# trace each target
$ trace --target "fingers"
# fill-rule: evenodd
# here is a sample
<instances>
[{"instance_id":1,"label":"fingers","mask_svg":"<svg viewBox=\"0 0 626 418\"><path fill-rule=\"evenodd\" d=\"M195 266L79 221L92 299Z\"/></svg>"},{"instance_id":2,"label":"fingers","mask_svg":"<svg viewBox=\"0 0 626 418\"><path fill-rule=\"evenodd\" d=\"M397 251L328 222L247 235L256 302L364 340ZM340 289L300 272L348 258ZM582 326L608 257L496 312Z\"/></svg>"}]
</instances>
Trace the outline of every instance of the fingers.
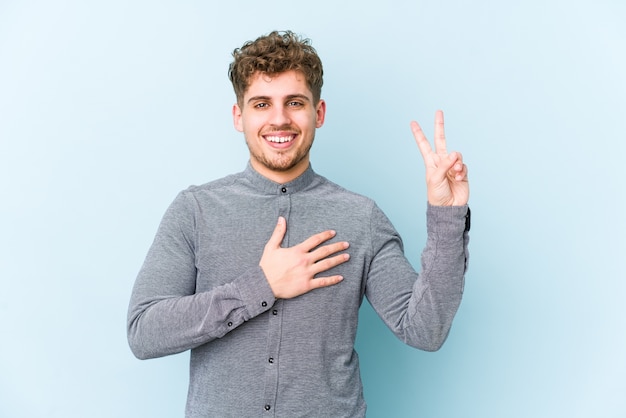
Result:
<instances>
[{"instance_id":1,"label":"fingers","mask_svg":"<svg viewBox=\"0 0 626 418\"><path fill-rule=\"evenodd\" d=\"M447 153L446 140L445 135L443 111L437 110L435 116L434 142L435 148L435 153L439 155L446 155ZM413 135L424 160L427 161L427 156L431 154L433 150L424 133L420 126L417 122L413 121L411 123L411 127Z\"/></svg>"},{"instance_id":2,"label":"fingers","mask_svg":"<svg viewBox=\"0 0 626 418\"><path fill-rule=\"evenodd\" d=\"M447 171L449 177L454 179L457 181L461 181L467 179L467 166L463 162L463 158L461 153L457 152L453 152L449 154L448 159L450 163Z\"/></svg>"},{"instance_id":3,"label":"fingers","mask_svg":"<svg viewBox=\"0 0 626 418\"><path fill-rule=\"evenodd\" d=\"M350 257L348 253L344 253L331 257L327 256L321 259L316 260L312 266L313 275L315 275L344 263L348 261ZM341 247L338 251L340 251L347 248L347 245Z\"/></svg>"},{"instance_id":4,"label":"fingers","mask_svg":"<svg viewBox=\"0 0 626 418\"><path fill-rule=\"evenodd\" d=\"M335 275L317 278L317 274L325 272L349 260L349 255L341 252L349 247L347 242L325 243L337 235L334 230L329 230L313 235L301 243L292 247L281 247L287 228L287 220L280 216L273 232L266 244L262 255L259 264L276 298L286 299L296 297L319 287L333 286L343 280L343 276Z\"/></svg>"},{"instance_id":5,"label":"fingers","mask_svg":"<svg viewBox=\"0 0 626 418\"><path fill-rule=\"evenodd\" d=\"M317 277L318 274L325 272L350 260L350 255L346 253L336 254L349 248L349 243L344 241L325 245L320 245L337 235L334 230L328 230L314 235L297 246L301 252L304 252L305 262L308 280L306 282L306 291L334 285L342 281L343 277L339 275L321 277Z\"/></svg>"},{"instance_id":6,"label":"fingers","mask_svg":"<svg viewBox=\"0 0 626 418\"><path fill-rule=\"evenodd\" d=\"M308 257L310 261L314 275L330 269L349 260L349 254L332 255L349 248L349 243L344 241L321 246L321 244L336 235L335 231L330 230L314 235L300 244L301 250L308 252Z\"/></svg>"},{"instance_id":7,"label":"fingers","mask_svg":"<svg viewBox=\"0 0 626 418\"><path fill-rule=\"evenodd\" d=\"M339 243L334 243L323 246L311 252L312 259L316 262L332 255L341 251L346 250L349 246L349 242L337 242Z\"/></svg>"},{"instance_id":8,"label":"fingers","mask_svg":"<svg viewBox=\"0 0 626 418\"><path fill-rule=\"evenodd\" d=\"M271 248L279 248L283 240L286 230L286 221L284 217L280 216L277 223L275 228L270 238L266 244L266 247Z\"/></svg>"},{"instance_id":9,"label":"fingers","mask_svg":"<svg viewBox=\"0 0 626 418\"><path fill-rule=\"evenodd\" d=\"M447 154L446 147L446 143L444 127L444 120L443 111L437 109L435 116L434 140L435 146L435 152L438 154Z\"/></svg>"},{"instance_id":10,"label":"fingers","mask_svg":"<svg viewBox=\"0 0 626 418\"><path fill-rule=\"evenodd\" d=\"M447 157L447 161L444 166L445 167L441 167L446 171L450 171L457 172L461 170L463 165L462 157L460 153L456 152L451 152Z\"/></svg>"},{"instance_id":11,"label":"fingers","mask_svg":"<svg viewBox=\"0 0 626 418\"><path fill-rule=\"evenodd\" d=\"M303 250L307 252L312 250L320 245L325 242L331 239L336 235L336 231L332 230L329 230L316 234L310 237L304 241L299 245Z\"/></svg>"},{"instance_id":12,"label":"fingers","mask_svg":"<svg viewBox=\"0 0 626 418\"><path fill-rule=\"evenodd\" d=\"M466 165L464 164L463 163L462 168L459 172L458 171L455 177L455 180L460 181L467 181L468 179L468 170Z\"/></svg>"},{"instance_id":13,"label":"fingers","mask_svg":"<svg viewBox=\"0 0 626 418\"><path fill-rule=\"evenodd\" d=\"M311 251L325 242L335 237L337 231L331 230L327 230L310 237L298 245L304 252L309 252ZM267 247L274 248L280 248L286 232L286 221L284 217L280 216L272 234L266 245ZM340 242L321 247L312 253L314 262L340 251L347 249L350 245L346 242Z\"/></svg>"},{"instance_id":14,"label":"fingers","mask_svg":"<svg viewBox=\"0 0 626 418\"><path fill-rule=\"evenodd\" d=\"M331 286L336 284L342 281L343 277L339 275L334 275L336 276L322 277L313 279L309 283L309 289L311 290L319 288Z\"/></svg>"},{"instance_id":15,"label":"fingers","mask_svg":"<svg viewBox=\"0 0 626 418\"><path fill-rule=\"evenodd\" d=\"M451 173L451 177L456 181L467 181L468 177L468 170L466 165L464 164L455 164Z\"/></svg>"},{"instance_id":16,"label":"fingers","mask_svg":"<svg viewBox=\"0 0 626 418\"><path fill-rule=\"evenodd\" d=\"M432 149L420 126L416 121L412 121L410 126L416 143L425 162L427 161L427 156L432 153Z\"/></svg>"}]
</instances>

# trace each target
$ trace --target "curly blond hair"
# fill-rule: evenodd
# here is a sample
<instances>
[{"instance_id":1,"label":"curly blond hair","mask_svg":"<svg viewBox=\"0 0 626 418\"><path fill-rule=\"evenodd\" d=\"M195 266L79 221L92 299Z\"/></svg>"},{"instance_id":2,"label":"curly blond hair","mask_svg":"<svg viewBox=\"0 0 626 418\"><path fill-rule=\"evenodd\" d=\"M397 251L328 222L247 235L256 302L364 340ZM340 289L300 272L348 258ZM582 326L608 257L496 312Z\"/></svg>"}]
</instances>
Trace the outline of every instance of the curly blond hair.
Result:
<instances>
[{"instance_id":1,"label":"curly blond hair","mask_svg":"<svg viewBox=\"0 0 626 418\"><path fill-rule=\"evenodd\" d=\"M310 40L299 36L290 31L274 31L266 35L262 36L253 41L248 41L240 48L235 49L232 54L235 60L229 66L229 78L232 83L239 105L242 105L243 97L249 86L252 77L258 72L272 76L284 72L292 70L298 71L304 74L307 85L312 93L315 105L319 102L323 83L323 70L322 63L316 51L310 44Z\"/></svg>"}]
</instances>

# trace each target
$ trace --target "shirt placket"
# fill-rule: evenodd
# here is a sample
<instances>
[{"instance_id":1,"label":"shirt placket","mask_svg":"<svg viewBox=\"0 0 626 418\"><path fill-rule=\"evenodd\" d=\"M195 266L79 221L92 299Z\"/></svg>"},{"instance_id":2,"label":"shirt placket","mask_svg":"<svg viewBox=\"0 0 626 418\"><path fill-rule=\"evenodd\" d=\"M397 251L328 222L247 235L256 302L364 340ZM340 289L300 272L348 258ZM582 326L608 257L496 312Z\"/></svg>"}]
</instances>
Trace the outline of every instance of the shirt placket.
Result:
<instances>
[{"instance_id":1,"label":"shirt placket","mask_svg":"<svg viewBox=\"0 0 626 418\"><path fill-rule=\"evenodd\" d=\"M279 374L280 348L282 333L283 307L284 301L279 298L268 312L268 335L266 359L265 372L265 404L264 406L265 416L276 416L276 404L278 388ZM289 191L286 186L278 186L277 207L278 216L284 217L287 222L287 231L283 240L282 247L286 247L290 246L289 222L290 218L291 201Z\"/></svg>"}]
</instances>

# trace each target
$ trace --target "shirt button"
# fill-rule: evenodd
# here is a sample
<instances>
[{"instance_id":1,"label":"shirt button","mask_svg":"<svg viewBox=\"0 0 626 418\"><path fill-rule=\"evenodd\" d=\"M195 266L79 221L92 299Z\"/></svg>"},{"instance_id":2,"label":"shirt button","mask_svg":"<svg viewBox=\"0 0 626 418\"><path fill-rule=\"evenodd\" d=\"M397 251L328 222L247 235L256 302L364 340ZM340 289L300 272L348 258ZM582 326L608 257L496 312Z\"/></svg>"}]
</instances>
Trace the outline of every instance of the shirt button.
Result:
<instances>
[{"instance_id":1,"label":"shirt button","mask_svg":"<svg viewBox=\"0 0 626 418\"><path fill-rule=\"evenodd\" d=\"M265 301L264 300L261 304L262 307L267 307L267 302Z\"/></svg>"},{"instance_id":2,"label":"shirt button","mask_svg":"<svg viewBox=\"0 0 626 418\"><path fill-rule=\"evenodd\" d=\"M228 322L227 326L228 324L228 327L232 327L233 323L232 322Z\"/></svg>"},{"instance_id":3,"label":"shirt button","mask_svg":"<svg viewBox=\"0 0 626 418\"><path fill-rule=\"evenodd\" d=\"M269 405L265 405L264 408L267 412L268 411L271 409L271 406Z\"/></svg>"},{"instance_id":4,"label":"shirt button","mask_svg":"<svg viewBox=\"0 0 626 418\"><path fill-rule=\"evenodd\" d=\"M287 192L287 188L283 187L282 186L281 191L282 193L286 193Z\"/></svg>"},{"instance_id":5,"label":"shirt button","mask_svg":"<svg viewBox=\"0 0 626 418\"><path fill-rule=\"evenodd\" d=\"M271 356L268 360L269 363L272 364L274 363L274 360Z\"/></svg>"},{"instance_id":6,"label":"shirt button","mask_svg":"<svg viewBox=\"0 0 626 418\"><path fill-rule=\"evenodd\" d=\"M277 315L278 313L278 312L275 308L272 312L273 315Z\"/></svg>"}]
</instances>

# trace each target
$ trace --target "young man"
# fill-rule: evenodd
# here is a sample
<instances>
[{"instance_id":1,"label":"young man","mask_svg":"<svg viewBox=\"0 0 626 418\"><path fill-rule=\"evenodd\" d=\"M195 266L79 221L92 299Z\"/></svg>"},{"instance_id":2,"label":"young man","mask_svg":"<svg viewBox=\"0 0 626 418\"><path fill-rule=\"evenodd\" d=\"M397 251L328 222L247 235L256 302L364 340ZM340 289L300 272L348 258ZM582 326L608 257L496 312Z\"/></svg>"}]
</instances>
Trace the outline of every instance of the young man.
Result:
<instances>
[{"instance_id":1,"label":"young man","mask_svg":"<svg viewBox=\"0 0 626 418\"><path fill-rule=\"evenodd\" d=\"M243 133L251 154L245 171L181 192L166 212L134 286L128 314L128 338L133 353L142 360L191 350L190 377L186 417L364 417L366 409L354 345L359 307L365 295L388 327L404 342L424 350L437 350L444 342L461 299L466 268L469 222L467 170L459 153L447 153L441 111L436 116L434 152L415 121L411 127L426 166L428 240L422 256L422 273L418 275L404 256L400 237L374 201L343 189L312 171L308 155L317 129L323 125L327 105L321 98L322 64L313 47L291 32L273 32L235 50L229 73L238 99L232 110L235 128Z\"/></svg>"}]
</instances>

